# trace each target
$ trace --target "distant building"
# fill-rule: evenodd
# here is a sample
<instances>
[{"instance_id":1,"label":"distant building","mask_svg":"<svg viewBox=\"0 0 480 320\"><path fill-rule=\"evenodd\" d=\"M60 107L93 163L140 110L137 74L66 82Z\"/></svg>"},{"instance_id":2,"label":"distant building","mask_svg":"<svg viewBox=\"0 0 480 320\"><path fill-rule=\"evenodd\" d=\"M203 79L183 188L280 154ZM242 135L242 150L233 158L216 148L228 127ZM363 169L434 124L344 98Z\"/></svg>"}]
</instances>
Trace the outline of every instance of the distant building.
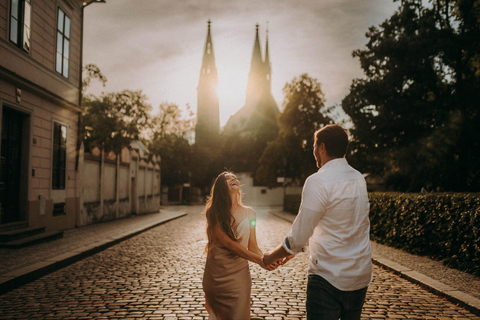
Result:
<instances>
[{"instance_id":1,"label":"distant building","mask_svg":"<svg viewBox=\"0 0 480 320\"><path fill-rule=\"evenodd\" d=\"M248 77L245 105L239 111L229 118L224 129L225 135L239 134L246 137L250 134L256 134L259 130L266 129L271 136L276 136L278 128L276 116L279 112L277 105L271 92L271 78L272 72L269 54L268 39L268 32L266 40L265 55L263 59L261 48L258 29L259 29L258 23L256 26L256 32L250 69Z\"/></svg>"},{"instance_id":2,"label":"distant building","mask_svg":"<svg viewBox=\"0 0 480 320\"><path fill-rule=\"evenodd\" d=\"M263 58L259 36L259 27L257 23L253 51L247 85L245 105L235 114L230 117L224 129L225 135L234 135L238 134L242 136L255 135L260 131L266 129L270 138L276 136L278 129L276 115L280 112L271 92L271 78L272 72L269 54L268 39L268 32L266 41L265 54ZM195 130L195 143L199 145L208 145L216 141L220 132L219 117L219 102L217 92L218 78L211 33L211 23L209 19L200 77L197 92L197 122Z\"/></svg>"},{"instance_id":3,"label":"distant building","mask_svg":"<svg viewBox=\"0 0 480 320\"><path fill-rule=\"evenodd\" d=\"M203 146L213 145L218 139L220 130L219 117L219 101L217 92L218 82L218 78L217 69L215 63L215 58L211 33L211 22L209 19L207 34L202 63L199 81L197 89L197 121L195 131L195 144Z\"/></svg>"},{"instance_id":4,"label":"distant building","mask_svg":"<svg viewBox=\"0 0 480 320\"><path fill-rule=\"evenodd\" d=\"M0 0L0 113L1 117L0 210L0 231L18 228L44 230L65 229L75 227L76 214L79 209L79 193L77 164L79 147L78 134L79 117L82 111L80 106L81 88L81 62L82 12L83 1L71 0Z\"/></svg>"}]
</instances>

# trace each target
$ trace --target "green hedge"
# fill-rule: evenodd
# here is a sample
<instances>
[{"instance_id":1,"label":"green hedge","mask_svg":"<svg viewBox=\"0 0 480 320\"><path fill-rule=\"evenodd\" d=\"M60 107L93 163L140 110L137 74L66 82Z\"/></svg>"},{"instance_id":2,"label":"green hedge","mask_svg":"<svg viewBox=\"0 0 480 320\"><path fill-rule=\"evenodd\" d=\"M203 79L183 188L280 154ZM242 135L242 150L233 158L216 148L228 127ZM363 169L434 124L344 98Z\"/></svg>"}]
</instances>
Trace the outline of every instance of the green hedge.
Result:
<instances>
[{"instance_id":1,"label":"green hedge","mask_svg":"<svg viewBox=\"0 0 480 320\"><path fill-rule=\"evenodd\" d=\"M431 194L426 195L418 194L390 193L369 193L371 229L371 239L379 243L398 248L414 254L429 256L434 259L441 260L448 266L462 270L480 276L480 194L447 193ZM300 203L300 196L290 196L286 199L285 210L296 214Z\"/></svg>"},{"instance_id":2,"label":"green hedge","mask_svg":"<svg viewBox=\"0 0 480 320\"><path fill-rule=\"evenodd\" d=\"M480 194L452 194L446 193L422 195L418 194L383 193L370 193L369 197L371 208L370 212L371 228L371 238L377 242L404 250L419 255L424 255L441 260L448 266L462 270L480 276Z\"/></svg>"}]
</instances>

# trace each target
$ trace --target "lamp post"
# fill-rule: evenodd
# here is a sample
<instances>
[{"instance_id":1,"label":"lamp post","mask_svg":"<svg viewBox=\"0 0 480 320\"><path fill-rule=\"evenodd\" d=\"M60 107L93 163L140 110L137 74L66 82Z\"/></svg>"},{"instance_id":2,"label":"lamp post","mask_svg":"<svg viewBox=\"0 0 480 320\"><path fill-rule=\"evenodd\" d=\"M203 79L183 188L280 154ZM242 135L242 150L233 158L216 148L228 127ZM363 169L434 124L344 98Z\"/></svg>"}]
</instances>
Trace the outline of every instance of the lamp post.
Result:
<instances>
[{"instance_id":1,"label":"lamp post","mask_svg":"<svg viewBox=\"0 0 480 320\"><path fill-rule=\"evenodd\" d=\"M83 40L84 18L84 8L93 3L105 3L107 0L91 0L83 3L82 2L80 21L81 28L80 33L80 43L79 80L79 95L78 106L81 110L82 101L83 75ZM80 136L80 132L82 124L82 111L78 112L77 127L77 141L75 163L75 171L78 173L80 157L80 150L83 138ZM81 197L80 192L80 188L78 187L76 182L76 188L75 192L77 197ZM76 221L80 221L78 215ZM79 211L75 214L79 215ZM78 175L76 180L78 182Z\"/></svg>"},{"instance_id":2,"label":"lamp post","mask_svg":"<svg viewBox=\"0 0 480 320\"><path fill-rule=\"evenodd\" d=\"M82 98L82 94L83 72L83 40L84 18L84 9L88 6L93 3L106 3L106 0L91 0L89 1L83 2L81 10L81 28L80 33L81 31L80 42L80 66L79 87L79 106L81 106Z\"/></svg>"},{"instance_id":3,"label":"lamp post","mask_svg":"<svg viewBox=\"0 0 480 320\"><path fill-rule=\"evenodd\" d=\"M83 88L83 40L84 18L84 9L89 5L93 3L106 3L106 0L91 0L82 3L80 22L81 23L80 38L80 57L79 66L80 70L79 79L79 99L78 104L79 108L81 108L83 96L82 90ZM80 111L78 115L77 126L77 152L75 164L75 169L78 170L79 158L79 152L82 140L78 131L79 131L82 125L82 115Z\"/></svg>"},{"instance_id":4,"label":"lamp post","mask_svg":"<svg viewBox=\"0 0 480 320\"><path fill-rule=\"evenodd\" d=\"M104 3L107 1L105 0L90 0L92 1L87 1L83 2L83 8L84 8L89 5L93 3Z\"/></svg>"},{"instance_id":5,"label":"lamp post","mask_svg":"<svg viewBox=\"0 0 480 320\"><path fill-rule=\"evenodd\" d=\"M84 18L84 9L89 5L93 3L106 3L106 0L91 0L89 1L83 2L81 10L81 28L80 33L81 31L80 42L80 66L79 87L79 106L81 106L82 99L82 95L83 73L83 40Z\"/></svg>"}]
</instances>

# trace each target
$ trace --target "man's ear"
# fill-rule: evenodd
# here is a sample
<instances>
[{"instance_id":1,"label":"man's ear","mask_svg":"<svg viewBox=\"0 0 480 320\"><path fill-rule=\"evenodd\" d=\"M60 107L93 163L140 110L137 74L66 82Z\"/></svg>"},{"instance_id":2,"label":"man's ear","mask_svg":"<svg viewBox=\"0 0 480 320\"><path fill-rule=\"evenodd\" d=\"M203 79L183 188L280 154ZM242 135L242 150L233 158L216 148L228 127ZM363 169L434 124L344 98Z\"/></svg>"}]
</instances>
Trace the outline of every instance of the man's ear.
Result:
<instances>
[{"instance_id":1,"label":"man's ear","mask_svg":"<svg viewBox=\"0 0 480 320\"><path fill-rule=\"evenodd\" d=\"M318 146L318 150L319 154L327 153L326 152L326 150L325 145L326 144L322 143Z\"/></svg>"}]
</instances>

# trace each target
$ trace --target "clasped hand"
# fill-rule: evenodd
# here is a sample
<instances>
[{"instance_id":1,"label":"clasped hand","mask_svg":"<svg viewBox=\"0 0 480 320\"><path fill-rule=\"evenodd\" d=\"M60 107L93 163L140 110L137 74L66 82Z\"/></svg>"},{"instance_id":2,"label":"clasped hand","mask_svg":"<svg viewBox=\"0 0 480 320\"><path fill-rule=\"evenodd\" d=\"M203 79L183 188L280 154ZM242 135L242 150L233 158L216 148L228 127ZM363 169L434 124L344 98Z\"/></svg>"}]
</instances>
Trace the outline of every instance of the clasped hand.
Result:
<instances>
[{"instance_id":1,"label":"clasped hand","mask_svg":"<svg viewBox=\"0 0 480 320\"><path fill-rule=\"evenodd\" d=\"M267 253L263 255L262 262L260 265L263 268L269 271L272 271L285 264L291 259L295 256L291 255L274 261L270 254Z\"/></svg>"}]
</instances>

